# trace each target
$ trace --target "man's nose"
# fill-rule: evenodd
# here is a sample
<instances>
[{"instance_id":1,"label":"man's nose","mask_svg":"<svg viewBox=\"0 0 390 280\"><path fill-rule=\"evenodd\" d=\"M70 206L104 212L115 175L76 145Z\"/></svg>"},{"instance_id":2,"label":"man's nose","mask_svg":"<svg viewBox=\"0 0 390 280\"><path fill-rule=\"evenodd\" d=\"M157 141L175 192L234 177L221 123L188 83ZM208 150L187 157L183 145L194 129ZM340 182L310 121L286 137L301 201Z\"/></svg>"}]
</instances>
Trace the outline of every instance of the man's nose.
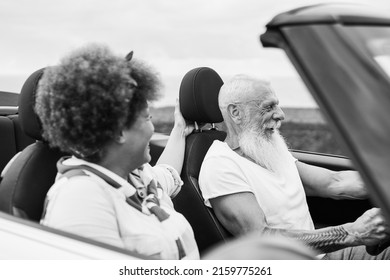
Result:
<instances>
[{"instance_id":1,"label":"man's nose","mask_svg":"<svg viewBox=\"0 0 390 280\"><path fill-rule=\"evenodd\" d=\"M276 121L277 120L283 121L285 119L285 115L282 109L278 106L276 110L273 115L273 117Z\"/></svg>"}]
</instances>

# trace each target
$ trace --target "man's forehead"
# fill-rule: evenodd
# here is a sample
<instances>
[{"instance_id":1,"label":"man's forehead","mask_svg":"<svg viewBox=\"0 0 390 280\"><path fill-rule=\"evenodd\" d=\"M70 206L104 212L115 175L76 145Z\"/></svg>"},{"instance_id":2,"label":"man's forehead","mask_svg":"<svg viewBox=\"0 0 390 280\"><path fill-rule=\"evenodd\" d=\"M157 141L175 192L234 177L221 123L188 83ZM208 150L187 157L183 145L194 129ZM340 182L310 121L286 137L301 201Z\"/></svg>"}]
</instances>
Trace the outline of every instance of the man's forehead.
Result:
<instances>
[{"instance_id":1,"label":"man's forehead","mask_svg":"<svg viewBox=\"0 0 390 280\"><path fill-rule=\"evenodd\" d=\"M241 102L258 101L261 103L266 102L278 102L278 99L273 89L270 87L264 88L266 87L263 87L256 90L254 90L250 96L246 96Z\"/></svg>"},{"instance_id":2,"label":"man's forehead","mask_svg":"<svg viewBox=\"0 0 390 280\"><path fill-rule=\"evenodd\" d=\"M271 91L269 91L263 94L262 97L263 98L259 98L264 102L278 102L278 99L274 91L271 88Z\"/></svg>"}]
</instances>

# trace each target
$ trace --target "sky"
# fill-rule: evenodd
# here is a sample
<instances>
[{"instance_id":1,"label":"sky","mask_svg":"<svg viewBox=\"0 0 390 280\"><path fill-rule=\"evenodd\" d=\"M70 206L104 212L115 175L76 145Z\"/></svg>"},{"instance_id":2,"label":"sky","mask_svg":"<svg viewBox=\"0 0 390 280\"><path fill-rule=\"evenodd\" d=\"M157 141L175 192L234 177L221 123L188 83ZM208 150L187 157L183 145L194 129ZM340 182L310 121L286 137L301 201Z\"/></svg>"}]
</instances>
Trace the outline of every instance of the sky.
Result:
<instances>
[{"instance_id":1,"label":"sky","mask_svg":"<svg viewBox=\"0 0 390 280\"><path fill-rule=\"evenodd\" d=\"M19 92L24 81L31 73L40 68L58 63L60 58L72 50L92 42L105 44L119 55L126 55L130 50L134 50L134 56L146 61L159 72L165 86L165 98L160 101L160 105L173 104L176 98L182 76L193 67L206 66L213 68L225 79L235 74L244 73L261 76L272 80L298 76L281 50L262 48L258 36L264 32L266 23L278 13L301 6L335 1L283 0L106 0L1 0L0 5L0 90L15 92ZM390 0L344 0L341 2L362 3L390 11ZM291 80L285 80L285 86Z\"/></svg>"}]
</instances>

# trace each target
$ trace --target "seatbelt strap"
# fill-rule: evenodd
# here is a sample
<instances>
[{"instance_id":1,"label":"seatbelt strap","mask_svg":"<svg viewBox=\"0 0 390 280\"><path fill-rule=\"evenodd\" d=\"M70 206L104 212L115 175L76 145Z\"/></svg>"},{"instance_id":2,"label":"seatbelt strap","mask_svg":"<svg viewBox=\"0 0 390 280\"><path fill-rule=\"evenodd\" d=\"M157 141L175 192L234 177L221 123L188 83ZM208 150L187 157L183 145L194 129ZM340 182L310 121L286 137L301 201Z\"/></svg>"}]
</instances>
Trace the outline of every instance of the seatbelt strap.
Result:
<instances>
[{"instance_id":1,"label":"seatbelt strap","mask_svg":"<svg viewBox=\"0 0 390 280\"><path fill-rule=\"evenodd\" d=\"M70 178L76 176L84 175L89 176L85 171L87 171L96 175L103 180L108 184L117 189L118 189L122 186L110 177L96 169L90 166L84 164L71 166L62 164L63 161L70 157L65 157L60 159L57 163L57 168L62 177ZM126 202L133 207L142 212L142 202L137 195L133 195L126 198Z\"/></svg>"},{"instance_id":2,"label":"seatbelt strap","mask_svg":"<svg viewBox=\"0 0 390 280\"><path fill-rule=\"evenodd\" d=\"M62 177L70 178L79 175L89 175L82 170L84 170L88 171L96 175L105 181L114 188L118 189L122 186L120 184L102 172L94 168L84 164L71 166L65 165L61 162L69 158L67 157L62 157L57 163L57 169L61 176Z\"/></svg>"}]
</instances>

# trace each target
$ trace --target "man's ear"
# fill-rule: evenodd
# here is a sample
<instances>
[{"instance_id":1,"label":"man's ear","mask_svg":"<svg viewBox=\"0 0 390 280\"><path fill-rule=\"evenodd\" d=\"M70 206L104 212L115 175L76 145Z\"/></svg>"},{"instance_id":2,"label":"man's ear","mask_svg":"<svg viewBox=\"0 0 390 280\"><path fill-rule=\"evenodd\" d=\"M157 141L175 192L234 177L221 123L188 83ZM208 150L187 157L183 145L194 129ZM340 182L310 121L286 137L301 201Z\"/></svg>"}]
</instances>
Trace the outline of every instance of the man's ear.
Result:
<instances>
[{"instance_id":1,"label":"man's ear","mask_svg":"<svg viewBox=\"0 0 390 280\"><path fill-rule=\"evenodd\" d=\"M120 144L122 144L126 142L126 139L125 139L123 131L121 130L117 136L115 137L114 141Z\"/></svg>"},{"instance_id":2,"label":"man's ear","mask_svg":"<svg viewBox=\"0 0 390 280\"><path fill-rule=\"evenodd\" d=\"M242 112L238 107L236 104L229 104L227 107L227 111L230 117L233 121L234 123L239 124L242 122Z\"/></svg>"}]
</instances>

